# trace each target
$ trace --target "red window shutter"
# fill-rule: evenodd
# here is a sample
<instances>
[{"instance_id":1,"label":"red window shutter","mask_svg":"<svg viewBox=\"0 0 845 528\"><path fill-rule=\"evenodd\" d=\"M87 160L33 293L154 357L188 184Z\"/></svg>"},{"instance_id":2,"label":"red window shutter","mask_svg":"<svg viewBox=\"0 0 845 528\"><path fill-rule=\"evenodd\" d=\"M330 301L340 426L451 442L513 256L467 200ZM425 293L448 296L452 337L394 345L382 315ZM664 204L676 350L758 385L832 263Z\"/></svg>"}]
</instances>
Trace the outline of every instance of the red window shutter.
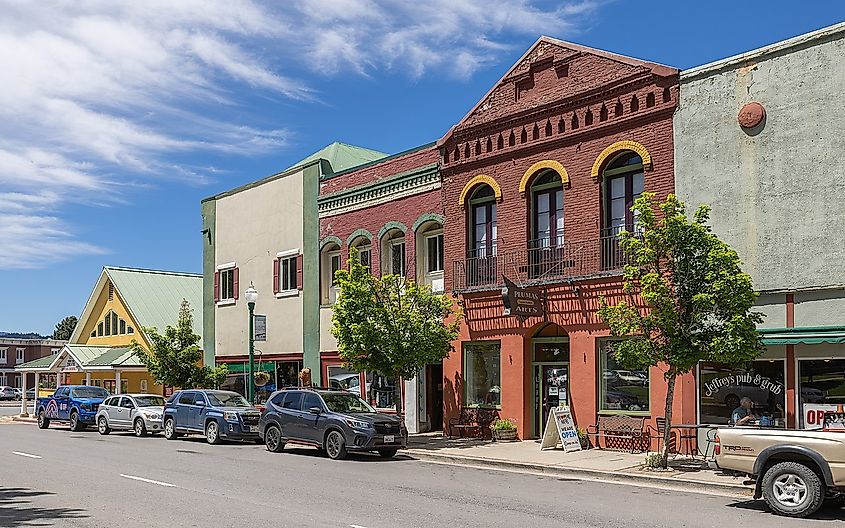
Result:
<instances>
[{"instance_id":1,"label":"red window shutter","mask_svg":"<svg viewBox=\"0 0 845 528\"><path fill-rule=\"evenodd\" d=\"M297 289L302 290L303 288L303 255L299 254L296 258L296 273Z\"/></svg>"},{"instance_id":2,"label":"red window shutter","mask_svg":"<svg viewBox=\"0 0 845 528\"><path fill-rule=\"evenodd\" d=\"M213 297L215 303L219 301L219 281L220 273L219 271L215 271L213 279Z\"/></svg>"},{"instance_id":3,"label":"red window shutter","mask_svg":"<svg viewBox=\"0 0 845 528\"><path fill-rule=\"evenodd\" d=\"M233 297L236 301L239 297L239 268L235 267L233 270Z\"/></svg>"},{"instance_id":4,"label":"red window shutter","mask_svg":"<svg viewBox=\"0 0 845 528\"><path fill-rule=\"evenodd\" d=\"M280 259L276 258L273 262L273 290L274 294L279 293L280 289Z\"/></svg>"}]
</instances>

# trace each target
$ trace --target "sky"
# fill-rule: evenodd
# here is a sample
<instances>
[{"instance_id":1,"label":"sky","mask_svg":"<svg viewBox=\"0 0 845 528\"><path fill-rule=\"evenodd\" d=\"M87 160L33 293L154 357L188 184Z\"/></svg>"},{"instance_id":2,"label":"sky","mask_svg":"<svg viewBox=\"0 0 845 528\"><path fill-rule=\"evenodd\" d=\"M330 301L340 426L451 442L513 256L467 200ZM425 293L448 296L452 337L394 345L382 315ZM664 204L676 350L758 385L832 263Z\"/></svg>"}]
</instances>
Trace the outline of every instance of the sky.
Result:
<instances>
[{"instance_id":1,"label":"sky","mask_svg":"<svg viewBox=\"0 0 845 528\"><path fill-rule=\"evenodd\" d=\"M201 272L200 199L279 171L335 140L393 154L437 139L463 116L541 34L685 69L727 57L845 20L845 1L753 1L564 0L555 2L523 0L327 0L268 2L253 0L147 0L143 2L104 0L0 0L0 255L0 331L51 333L58 320L80 314L102 268L107 265Z\"/></svg>"}]
</instances>

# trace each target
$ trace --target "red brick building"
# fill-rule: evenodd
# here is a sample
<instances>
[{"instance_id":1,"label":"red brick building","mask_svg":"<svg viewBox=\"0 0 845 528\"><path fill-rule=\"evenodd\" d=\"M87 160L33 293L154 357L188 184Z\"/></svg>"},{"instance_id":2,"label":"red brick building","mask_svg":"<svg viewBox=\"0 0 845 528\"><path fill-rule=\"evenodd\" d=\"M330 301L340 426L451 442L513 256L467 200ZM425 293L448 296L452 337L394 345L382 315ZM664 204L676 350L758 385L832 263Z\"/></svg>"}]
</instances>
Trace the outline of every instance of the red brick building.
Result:
<instances>
[{"instance_id":1,"label":"red brick building","mask_svg":"<svg viewBox=\"0 0 845 528\"><path fill-rule=\"evenodd\" d=\"M440 153L446 251L445 285L466 314L454 352L444 362L446 419L456 416L462 407L473 406L498 408L500 416L516 420L521 439L539 436L549 410L566 397L580 426L593 424L600 413L622 413L652 417L661 416L666 384L658 367L648 372L630 372L617 365L607 350L608 331L596 314L600 298L620 299L623 259L616 237L622 229L633 229L632 201L644 191L663 197L674 190L672 117L678 102L678 71L673 68L543 37L522 57L458 124L436 143ZM519 286L534 286L545 314L527 318L502 315L504 277ZM692 378L678 383L676 421L694 418L695 392Z\"/></svg>"},{"instance_id":2,"label":"red brick building","mask_svg":"<svg viewBox=\"0 0 845 528\"><path fill-rule=\"evenodd\" d=\"M15 367L21 364L58 353L67 341L48 339L25 339L0 337L0 386L8 385L17 388L22 388L22 374L15 371ZM27 388L32 388L34 384L34 374L28 374Z\"/></svg>"}]
</instances>

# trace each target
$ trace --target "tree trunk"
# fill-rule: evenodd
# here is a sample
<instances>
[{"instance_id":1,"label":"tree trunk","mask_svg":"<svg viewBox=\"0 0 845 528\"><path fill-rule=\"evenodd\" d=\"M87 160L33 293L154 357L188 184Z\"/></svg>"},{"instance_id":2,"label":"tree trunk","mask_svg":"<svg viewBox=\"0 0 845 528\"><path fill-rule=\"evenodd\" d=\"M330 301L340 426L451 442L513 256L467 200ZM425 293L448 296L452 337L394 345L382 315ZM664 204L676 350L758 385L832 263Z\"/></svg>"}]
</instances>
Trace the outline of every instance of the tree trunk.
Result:
<instances>
[{"instance_id":1,"label":"tree trunk","mask_svg":"<svg viewBox=\"0 0 845 528\"><path fill-rule=\"evenodd\" d=\"M397 375L395 378L395 390L394 394L396 410L398 416L404 420L403 405L403 393L402 388L403 380L401 376Z\"/></svg>"},{"instance_id":2,"label":"tree trunk","mask_svg":"<svg viewBox=\"0 0 845 528\"><path fill-rule=\"evenodd\" d=\"M668 465L668 461L671 433L672 414L673 408L674 394L677 375L673 374L667 381L667 390L665 406L665 418L666 420L665 429L663 433L663 444L661 452L661 464L662 468L666 469Z\"/></svg>"}]
</instances>

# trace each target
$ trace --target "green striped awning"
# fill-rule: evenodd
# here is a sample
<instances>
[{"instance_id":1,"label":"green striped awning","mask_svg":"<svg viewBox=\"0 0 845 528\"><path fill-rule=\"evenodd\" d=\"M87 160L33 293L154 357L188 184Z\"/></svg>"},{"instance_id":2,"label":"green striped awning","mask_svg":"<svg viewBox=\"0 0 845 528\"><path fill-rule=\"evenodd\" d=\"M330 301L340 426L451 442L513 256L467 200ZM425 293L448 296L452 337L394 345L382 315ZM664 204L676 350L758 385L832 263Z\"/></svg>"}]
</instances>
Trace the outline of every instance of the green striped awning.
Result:
<instances>
[{"instance_id":1,"label":"green striped awning","mask_svg":"<svg viewBox=\"0 0 845 528\"><path fill-rule=\"evenodd\" d=\"M224 364L227 366L229 373L243 373L248 371L248 363L244 362L231 363L225 362L221 362L218 364ZM275 372L276 366L274 362L260 362L256 361L254 364L255 371Z\"/></svg>"},{"instance_id":2,"label":"green striped awning","mask_svg":"<svg viewBox=\"0 0 845 528\"><path fill-rule=\"evenodd\" d=\"M820 344L845 344L845 327L839 326L826 326L822 327L805 327L783 328L760 329L763 345L769 345Z\"/></svg>"}]
</instances>

